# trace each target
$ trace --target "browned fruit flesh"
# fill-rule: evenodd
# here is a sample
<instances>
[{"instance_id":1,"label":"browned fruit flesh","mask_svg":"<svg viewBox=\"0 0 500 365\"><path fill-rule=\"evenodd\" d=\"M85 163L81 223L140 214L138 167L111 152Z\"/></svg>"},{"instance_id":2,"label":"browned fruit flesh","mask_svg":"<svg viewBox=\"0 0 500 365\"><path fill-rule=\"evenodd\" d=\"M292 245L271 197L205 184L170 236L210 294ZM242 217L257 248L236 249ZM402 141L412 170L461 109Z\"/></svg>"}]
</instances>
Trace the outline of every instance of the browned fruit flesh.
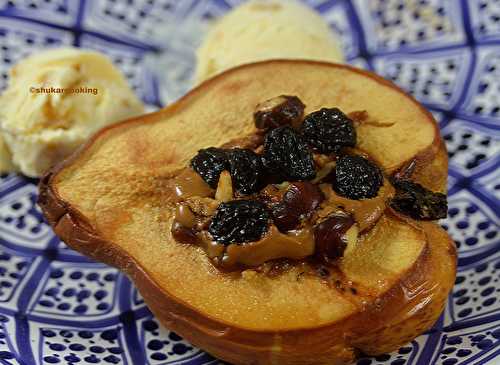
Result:
<instances>
[{"instance_id":1,"label":"browned fruit flesh","mask_svg":"<svg viewBox=\"0 0 500 365\"><path fill-rule=\"evenodd\" d=\"M252 113L259 102L284 93L298 96L306 106L305 114L326 106L336 106L347 114L364 109L372 119L391 126L380 128L361 123L357 130L358 144L388 175L414 159L416 166L411 178L433 191L444 191L446 184L446 155L434 120L426 110L392 84L368 72L334 64L300 61L270 61L233 69L201 85L175 104L161 111L115 125L98 133L87 146L41 180L40 203L47 219L61 238L70 246L98 260L117 266L130 276L159 320L195 345L233 364L263 364L310 365L345 364L352 362L358 353L378 354L395 349L432 326L442 310L455 276L455 248L446 233L433 222L411 223L390 215L385 216L353 247L347 247L338 271L330 273L340 281L338 287L315 275L304 275L301 266L293 266L274 278L250 269L237 274L217 271L200 248L175 242L170 231L172 216L165 214L165 206L174 206L175 195L166 188L168 182L200 149L219 145L252 133L253 127ZM348 289L350 283L356 284L356 296Z\"/></svg>"}]
</instances>

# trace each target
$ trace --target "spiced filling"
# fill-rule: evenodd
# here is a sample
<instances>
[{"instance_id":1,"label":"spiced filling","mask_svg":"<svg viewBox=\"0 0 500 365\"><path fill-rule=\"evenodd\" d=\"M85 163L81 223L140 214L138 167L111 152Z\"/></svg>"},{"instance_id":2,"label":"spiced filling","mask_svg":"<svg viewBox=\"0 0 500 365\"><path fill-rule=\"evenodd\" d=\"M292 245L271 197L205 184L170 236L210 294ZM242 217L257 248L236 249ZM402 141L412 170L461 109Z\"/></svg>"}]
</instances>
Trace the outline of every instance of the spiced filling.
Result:
<instances>
[{"instance_id":1,"label":"spiced filling","mask_svg":"<svg viewBox=\"0 0 500 365\"><path fill-rule=\"evenodd\" d=\"M359 119L369 119L366 112L356 112L346 115L337 108L324 108L303 117L304 104L296 97L283 95L259 104L254 114L256 130L253 134L224 144L222 148L212 147L200 150L188 166L169 182L176 200L171 231L176 242L200 246L217 268L228 270L255 268L269 262L284 260L312 260L321 265L334 263L343 257L344 253L356 244L359 235L365 234L376 224L388 206L414 219L439 219L446 215L446 196L432 192L409 180L409 175L386 176L370 157L356 149L356 126L360 122L351 120L350 115Z\"/></svg>"}]
</instances>

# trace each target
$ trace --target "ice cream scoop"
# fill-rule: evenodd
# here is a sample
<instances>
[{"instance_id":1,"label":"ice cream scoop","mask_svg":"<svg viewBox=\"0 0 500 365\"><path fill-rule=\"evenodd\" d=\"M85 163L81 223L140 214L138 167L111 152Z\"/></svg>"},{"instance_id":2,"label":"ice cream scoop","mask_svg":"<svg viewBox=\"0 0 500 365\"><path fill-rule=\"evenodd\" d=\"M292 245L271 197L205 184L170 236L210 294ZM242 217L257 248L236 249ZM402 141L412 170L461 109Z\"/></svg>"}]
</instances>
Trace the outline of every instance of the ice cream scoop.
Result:
<instances>
[{"instance_id":1,"label":"ice cream scoop","mask_svg":"<svg viewBox=\"0 0 500 365\"><path fill-rule=\"evenodd\" d=\"M343 56L335 35L322 17L309 7L294 0L250 0L232 11L219 20L213 27L197 51L197 58L196 81L200 82L212 76L225 70L241 64L270 59L282 58L293 59L306 59L339 62L343 62Z\"/></svg>"},{"instance_id":2,"label":"ice cream scoop","mask_svg":"<svg viewBox=\"0 0 500 365\"><path fill-rule=\"evenodd\" d=\"M64 48L44 51L26 58L11 69L8 87L0 97L0 132L2 141L0 145L0 167L4 172L18 170L29 177L38 177L47 169L70 154L92 134L97 130L117 121L142 114L144 110L142 102L136 97L124 77L108 58L97 52L72 48Z\"/></svg>"}]
</instances>

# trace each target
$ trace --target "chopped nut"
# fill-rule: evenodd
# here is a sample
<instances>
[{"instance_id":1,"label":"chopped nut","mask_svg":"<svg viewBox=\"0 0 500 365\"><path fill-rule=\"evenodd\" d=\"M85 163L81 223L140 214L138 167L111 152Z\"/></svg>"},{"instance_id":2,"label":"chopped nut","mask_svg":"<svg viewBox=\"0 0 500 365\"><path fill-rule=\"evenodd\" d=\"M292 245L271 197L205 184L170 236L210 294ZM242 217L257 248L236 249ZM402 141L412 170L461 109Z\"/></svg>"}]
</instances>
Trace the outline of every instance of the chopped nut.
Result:
<instances>
[{"instance_id":1,"label":"chopped nut","mask_svg":"<svg viewBox=\"0 0 500 365\"><path fill-rule=\"evenodd\" d=\"M289 187L290 183L291 182L285 181L279 184L277 184L277 186L280 190L283 189L287 189Z\"/></svg>"},{"instance_id":2,"label":"chopped nut","mask_svg":"<svg viewBox=\"0 0 500 365\"><path fill-rule=\"evenodd\" d=\"M358 238L359 230L359 228L357 224L353 224L345 233L346 244L347 242L346 248L344 252L344 256L351 254L356 246Z\"/></svg>"},{"instance_id":3,"label":"chopped nut","mask_svg":"<svg viewBox=\"0 0 500 365\"><path fill-rule=\"evenodd\" d=\"M317 172L317 173L316 177L311 181L314 185L315 184L320 182L325 178L335 169L335 165L336 165L335 161L331 161L327 163Z\"/></svg>"},{"instance_id":4,"label":"chopped nut","mask_svg":"<svg viewBox=\"0 0 500 365\"><path fill-rule=\"evenodd\" d=\"M219 204L217 200L209 198L192 197L186 200L186 204L190 207L191 211L198 215L205 216L212 216L215 212Z\"/></svg>"},{"instance_id":5,"label":"chopped nut","mask_svg":"<svg viewBox=\"0 0 500 365\"><path fill-rule=\"evenodd\" d=\"M256 279L257 277L258 279L258 273L254 270L253 270L247 269L249 270L245 270L241 272L243 279L251 281Z\"/></svg>"},{"instance_id":6,"label":"chopped nut","mask_svg":"<svg viewBox=\"0 0 500 365\"><path fill-rule=\"evenodd\" d=\"M215 199L219 201L225 202L229 201L233 199L233 190L231 177L230 173L226 170L224 170L220 175L215 195Z\"/></svg>"},{"instance_id":7,"label":"chopped nut","mask_svg":"<svg viewBox=\"0 0 500 365\"><path fill-rule=\"evenodd\" d=\"M313 156L314 161L316 165L319 169L323 168L326 164L332 161L332 157L329 155L322 154L318 153L314 153Z\"/></svg>"}]
</instances>

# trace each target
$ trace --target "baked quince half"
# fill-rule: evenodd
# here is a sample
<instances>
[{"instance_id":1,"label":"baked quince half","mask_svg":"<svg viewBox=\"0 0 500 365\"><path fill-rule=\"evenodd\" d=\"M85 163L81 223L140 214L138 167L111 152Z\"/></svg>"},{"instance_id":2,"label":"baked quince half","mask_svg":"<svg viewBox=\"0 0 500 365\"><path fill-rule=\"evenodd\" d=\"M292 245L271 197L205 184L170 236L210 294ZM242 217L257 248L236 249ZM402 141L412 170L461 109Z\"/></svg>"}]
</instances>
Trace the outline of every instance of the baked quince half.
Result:
<instances>
[{"instance_id":1,"label":"baked quince half","mask_svg":"<svg viewBox=\"0 0 500 365\"><path fill-rule=\"evenodd\" d=\"M306 61L275 60L241 66L209 79L168 108L103 129L73 156L47 173L40 183L39 204L56 234L73 248L97 260L118 267L132 279L152 311L164 325L211 354L233 364L278 364L295 365L348 364L362 354L375 355L393 350L430 328L442 311L455 278L456 254L454 245L435 220L446 215L447 155L436 124L430 113L393 84L373 74L344 65Z\"/></svg>"}]
</instances>

